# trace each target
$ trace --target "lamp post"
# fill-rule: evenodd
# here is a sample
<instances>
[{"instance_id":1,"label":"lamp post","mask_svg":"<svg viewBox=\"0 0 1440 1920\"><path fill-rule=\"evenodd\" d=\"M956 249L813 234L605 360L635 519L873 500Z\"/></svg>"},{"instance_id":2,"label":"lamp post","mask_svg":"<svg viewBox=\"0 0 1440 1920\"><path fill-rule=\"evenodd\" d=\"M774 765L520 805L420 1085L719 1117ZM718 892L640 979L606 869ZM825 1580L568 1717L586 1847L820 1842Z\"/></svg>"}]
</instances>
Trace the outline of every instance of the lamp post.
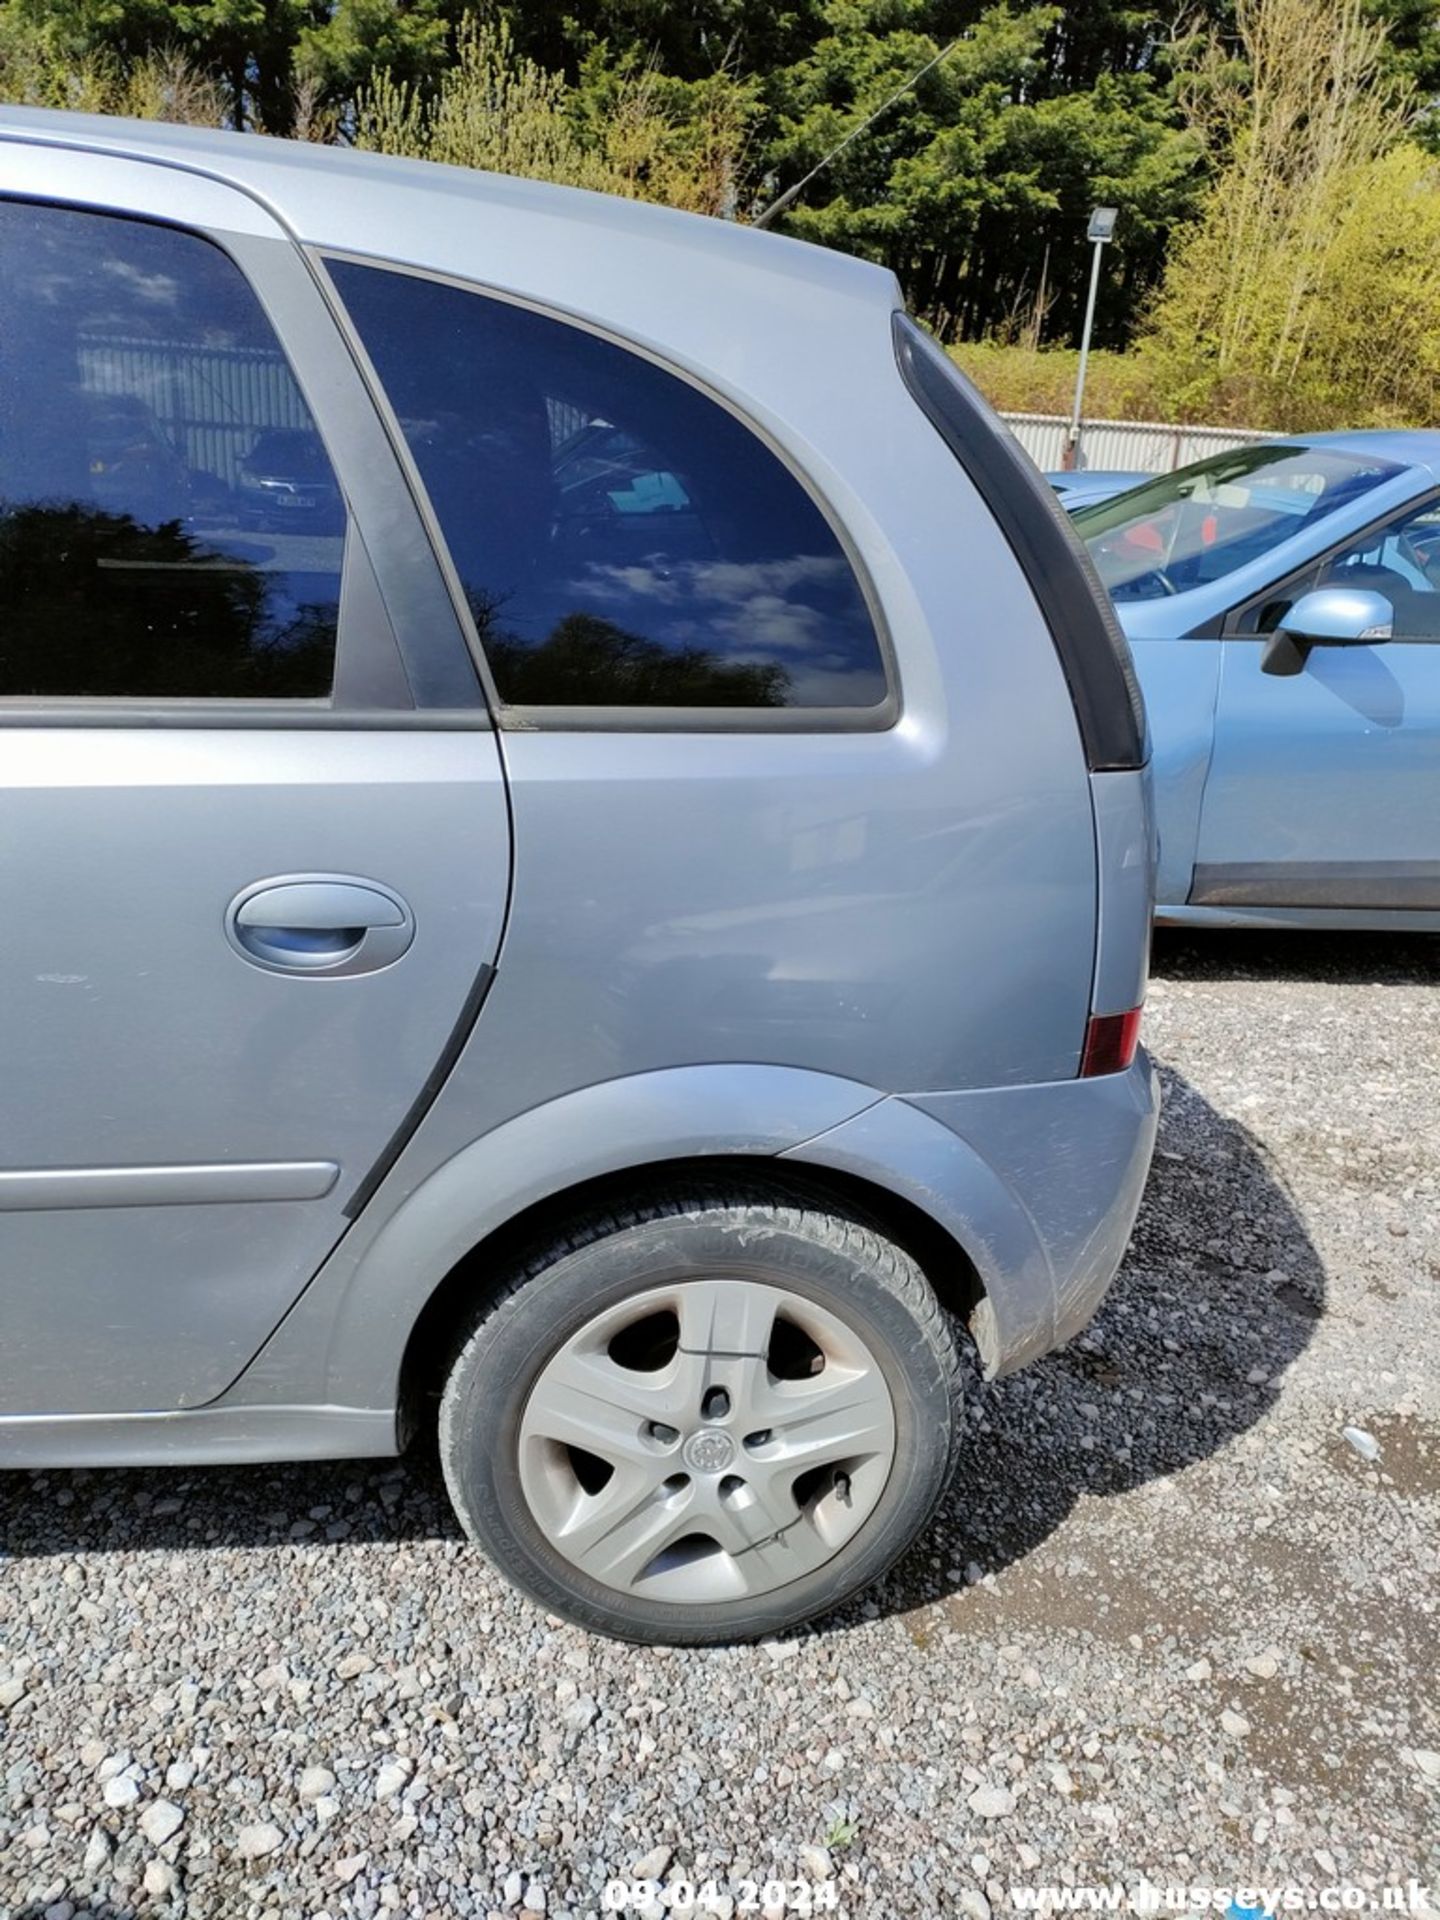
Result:
<instances>
[{"instance_id":1,"label":"lamp post","mask_svg":"<svg viewBox=\"0 0 1440 1920\"><path fill-rule=\"evenodd\" d=\"M1092 210L1086 235L1094 249L1072 412L1062 466L1068 471L1076 466L1080 452L1081 420L1090 344L1097 298L1103 248L1114 236L1119 209L1109 206L1097 206Z\"/></svg>"}]
</instances>

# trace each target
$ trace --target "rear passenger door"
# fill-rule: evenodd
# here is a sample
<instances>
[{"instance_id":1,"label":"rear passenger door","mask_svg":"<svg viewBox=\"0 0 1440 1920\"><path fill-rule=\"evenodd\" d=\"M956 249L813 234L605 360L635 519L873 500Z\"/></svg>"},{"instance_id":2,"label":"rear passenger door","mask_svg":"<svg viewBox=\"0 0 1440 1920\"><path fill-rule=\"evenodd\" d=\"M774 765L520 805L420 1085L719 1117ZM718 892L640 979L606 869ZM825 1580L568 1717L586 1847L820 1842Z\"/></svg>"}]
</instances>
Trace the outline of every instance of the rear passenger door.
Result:
<instances>
[{"instance_id":1,"label":"rear passenger door","mask_svg":"<svg viewBox=\"0 0 1440 1920\"><path fill-rule=\"evenodd\" d=\"M0 1078L0 1415L95 1413L192 1407L223 1393L294 1301L418 1120L425 1096L477 1015L505 913L510 849L500 759L462 632L386 435L302 257L264 210L238 191L174 170L0 140Z\"/></svg>"}]
</instances>

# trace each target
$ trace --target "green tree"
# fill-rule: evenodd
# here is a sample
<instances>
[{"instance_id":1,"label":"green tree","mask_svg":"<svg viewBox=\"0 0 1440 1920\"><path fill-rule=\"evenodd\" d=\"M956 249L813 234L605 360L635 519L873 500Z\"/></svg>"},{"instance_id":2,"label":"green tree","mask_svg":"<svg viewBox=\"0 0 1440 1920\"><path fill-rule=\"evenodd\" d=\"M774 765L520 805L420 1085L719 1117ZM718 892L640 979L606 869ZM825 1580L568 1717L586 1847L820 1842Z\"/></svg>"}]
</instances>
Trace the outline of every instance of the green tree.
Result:
<instances>
[{"instance_id":1,"label":"green tree","mask_svg":"<svg viewBox=\"0 0 1440 1920\"><path fill-rule=\"evenodd\" d=\"M159 47L124 61L103 45L68 50L35 22L22 19L12 12L0 12L0 98L21 104L205 125L222 125L228 118L228 104L222 87L176 47Z\"/></svg>"},{"instance_id":2,"label":"green tree","mask_svg":"<svg viewBox=\"0 0 1440 1920\"><path fill-rule=\"evenodd\" d=\"M294 118L294 54L303 29L324 24L332 12L327 0L149 0L9 0L15 21L39 32L52 57L76 62L113 61L124 71L141 60L169 50L181 53L192 66L215 77L225 88L228 121L234 126L288 134Z\"/></svg>"},{"instance_id":3,"label":"green tree","mask_svg":"<svg viewBox=\"0 0 1440 1920\"><path fill-rule=\"evenodd\" d=\"M492 24L472 17L461 29L456 54L433 88L387 71L380 72L357 99L355 144L380 152L426 158L437 162L529 176L562 184L603 189L612 184L602 157L582 141L569 112L565 81L516 49L508 23L503 17Z\"/></svg>"},{"instance_id":4,"label":"green tree","mask_svg":"<svg viewBox=\"0 0 1440 1920\"><path fill-rule=\"evenodd\" d=\"M504 16L492 22L470 17L459 31L454 57L432 87L383 72L358 96L354 136L361 147L655 200L700 212L721 213L734 198L754 91L722 74L687 84L634 59L612 67L591 56L584 86L578 90L519 50Z\"/></svg>"},{"instance_id":5,"label":"green tree","mask_svg":"<svg viewBox=\"0 0 1440 1920\"><path fill-rule=\"evenodd\" d=\"M1141 64L1126 40L1124 70L1110 71L1094 48L1082 59L1062 6L994 6L978 12L952 51L812 183L785 222L798 235L869 255L895 269L915 306L944 336L976 337L1007 327L1018 330L1038 302L1052 331L1076 330L1084 280L1086 214L1097 200L1111 201L1123 211L1101 336L1118 339L1162 271L1167 234L1194 211L1203 184L1196 138L1176 124L1169 78ZM805 60L775 78L779 130L769 150L777 189L800 177L945 44L917 25L934 11L919 0L826 0L828 31ZM1094 80L1070 92L1056 76L1056 63L1096 67Z\"/></svg>"},{"instance_id":6,"label":"green tree","mask_svg":"<svg viewBox=\"0 0 1440 1920\"><path fill-rule=\"evenodd\" d=\"M324 102L342 110L375 83L378 74L388 73L396 83L427 91L434 87L447 64L461 12L450 0L340 0L323 10L329 17L301 28L294 58L302 86L308 81Z\"/></svg>"},{"instance_id":7,"label":"green tree","mask_svg":"<svg viewBox=\"0 0 1440 1920\"><path fill-rule=\"evenodd\" d=\"M1381 164L1404 143L1412 109L1397 72L1385 62L1386 30L1369 18L1362 0L1237 0L1235 15L1245 63L1238 68L1218 43L1198 70L1190 102L1197 129L1224 158L1201 219L1173 253L1146 345L1182 404L1192 409L1220 406L1263 424L1309 423L1326 390L1339 401L1336 367L1347 360L1336 335L1341 310L1360 311L1348 280L1366 254L1354 227L1361 207L1387 243L1410 243L1403 222L1432 244L1436 228L1422 216L1424 172ZM1341 406L1365 408L1369 389L1363 379ZM1403 339L1416 327L1412 308L1396 321ZM1440 321L1439 308L1424 322L1432 331ZM1395 327L1386 324L1381 333L1393 345ZM1425 282L1410 271L1412 293Z\"/></svg>"},{"instance_id":8,"label":"green tree","mask_svg":"<svg viewBox=\"0 0 1440 1920\"><path fill-rule=\"evenodd\" d=\"M575 83L589 58L599 50L607 60L636 55L661 72L681 80L702 80L721 70L766 76L803 57L823 25L819 0L693 0L681 7L668 0L519 0L506 7L520 51Z\"/></svg>"}]
</instances>

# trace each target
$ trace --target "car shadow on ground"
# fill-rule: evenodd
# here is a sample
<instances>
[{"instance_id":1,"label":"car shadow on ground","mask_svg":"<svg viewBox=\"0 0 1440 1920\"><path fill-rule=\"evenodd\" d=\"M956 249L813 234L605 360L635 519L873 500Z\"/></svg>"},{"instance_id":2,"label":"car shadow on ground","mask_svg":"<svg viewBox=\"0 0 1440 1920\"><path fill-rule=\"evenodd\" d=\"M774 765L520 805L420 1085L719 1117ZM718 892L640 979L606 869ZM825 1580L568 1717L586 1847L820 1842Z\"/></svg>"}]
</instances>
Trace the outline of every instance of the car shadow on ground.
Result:
<instances>
[{"instance_id":1,"label":"car shadow on ground","mask_svg":"<svg viewBox=\"0 0 1440 1920\"><path fill-rule=\"evenodd\" d=\"M1082 1496L1120 1492L1208 1457L1264 1416L1276 1399L1277 1379L1307 1343L1324 1308L1324 1272L1278 1171L1244 1126L1219 1115L1182 1077L1164 1067L1165 1098L1157 1156L1129 1255L1097 1321L1078 1341L1011 1379L973 1389L957 1479L932 1528L880 1586L819 1623L834 1629L883 1612L907 1612L1024 1557L1056 1530ZM0 1474L0 1551L25 1556L246 1546L344 1553L352 1544L458 1536L432 1446L421 1441L405 1459L237 1468L169 1467Z\"/></svg>"},{"instance_id":2,"label":"car shadow on ground","mask_svg":"<svg viewBox=\"0 0 1440 1920\"><path fill-rule=\"evenodd\" d=\"M1151 971L1157 978L1204 982L1246 980L1335 984L1424 985L1440 980L1440 933L1379 933L1364 930L1319 932L1255 929L1194 930L1159 926L1153 935Z\"/></svg>"},{"instance_id":3,"label":"car shadow on ground","mask_svg":"<svg viewBox=\"0 0 1440 1920\"><path fill-rule=\"evenodd\" d=\"M1125 1263L1095 1321L1076 1341L1013 1377L979 1388L953 1486L930 1532L888 1578L881 1598L885 1611L910 1611L1023 1559L1055 1532L1082 1498L1122 1493L1204 1461L1261 1420L1275 1404L1281 1375L1306 1347L1325 1308L1324 1270L1278 1167L1246 1127L1219 1114L1183 1077L1160 1062L1165 1098L1155 1161Z\"/></svg>"}]
</instances>

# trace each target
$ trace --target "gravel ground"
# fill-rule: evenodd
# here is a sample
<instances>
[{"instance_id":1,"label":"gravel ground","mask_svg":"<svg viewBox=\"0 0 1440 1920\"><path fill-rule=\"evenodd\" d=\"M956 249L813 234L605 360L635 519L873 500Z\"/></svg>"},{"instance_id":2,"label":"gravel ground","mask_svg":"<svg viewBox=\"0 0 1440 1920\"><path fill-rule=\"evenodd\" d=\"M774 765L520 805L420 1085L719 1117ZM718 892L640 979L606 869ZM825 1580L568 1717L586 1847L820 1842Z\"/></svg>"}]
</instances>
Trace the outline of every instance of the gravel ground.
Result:
<instances>
[{"instance_id":1,"label":"gravel ground","mask_svg":"<svg viewBox=\"0 0 1440 1920\"><path fill-rule=\"evenodd\" d=\"M812 1633L753 1648L683 1653L622 1649L548 1620L505 1588L455 1533L433 1464L0 1475L0 1914L195 1916L592 1914L617 1875L693 1876L744 1902L746 1879L801 1881L850 1916L1005 1915L1016 1883L1379 1885L1440 1879L1440 1727L1436 1689L1440 1469L1439 942L1161 935L1147 1036L1167 1078L1161 1150L1131 1257L1101 1318L1083 1340L1023 1376L976 1394L962 1476L937 1526L880 1590Z\"/></svg>"}]
</instances>

